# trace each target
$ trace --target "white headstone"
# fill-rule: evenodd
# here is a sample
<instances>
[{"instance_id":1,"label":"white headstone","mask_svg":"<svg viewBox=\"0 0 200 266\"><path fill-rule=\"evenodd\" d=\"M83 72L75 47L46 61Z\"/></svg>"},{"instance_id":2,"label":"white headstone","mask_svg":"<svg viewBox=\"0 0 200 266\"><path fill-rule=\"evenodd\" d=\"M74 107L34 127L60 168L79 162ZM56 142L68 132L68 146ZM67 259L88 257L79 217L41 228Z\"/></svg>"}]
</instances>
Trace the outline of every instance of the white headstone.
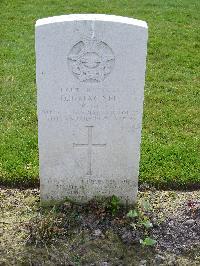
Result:
<instances>
[{"instance_id":1,"label":"white headstone","mask_svg":"<svg viewBox=\"0 0 200 266\"><path fill-rule=\"evenodd\" d=\"M42 201L59 200L66 197L77 201L84 202L96 196L109 196L116 195L124 202L131 203L135 201L137 193L143 104L147 34L147 26L145 22L129 18L110 15L85 14L83 15L70 15L54 17L38 20L36 24L36 58L38 101L39 151L41 194Z\"/></svg>"}]
</instances>

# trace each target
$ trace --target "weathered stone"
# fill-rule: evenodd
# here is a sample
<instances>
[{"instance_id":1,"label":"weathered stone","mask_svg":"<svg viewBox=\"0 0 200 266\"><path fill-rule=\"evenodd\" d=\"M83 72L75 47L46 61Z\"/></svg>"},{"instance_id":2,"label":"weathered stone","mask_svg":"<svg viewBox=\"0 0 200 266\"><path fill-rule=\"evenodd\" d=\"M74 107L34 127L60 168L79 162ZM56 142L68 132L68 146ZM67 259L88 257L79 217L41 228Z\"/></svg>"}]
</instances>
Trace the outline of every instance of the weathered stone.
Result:
<instances>
[{"instance_id":1,"label":"weathered stone","mask_svg":"<svg viewBox=\"0 0 200 266\"><path fill-rule=\"evenodd\" d=\"M98 237L101 236L102 236L102 231L100 229L96 229L94 232L94 236Z\"/></svg>"},{"instance_id":2,"label":"weathered stone","mask_svg":"<svg viewBox=\"0 0 200 266\"><path fill-rule=\"evenodd\" d=\"M194 219L189 219L185 221L184 224L185 225L192 225L196 222L195 221Z\"/></svg>"},{"instance_id":3,"label":"weathered stone","mask_svg":"<svg viewBox=\"0 0 200 266\"><path fill-rule=\"evenodd\" d=\"M36 24L36 57L38 101L39 150L40 168L41 196L43 201L64 199L65 197L82 202L96 196L106 196L117 195L123 202L134 203L137 194L143 103L147 34L147 26L145 22L123 17L104 15L68 15L38 20Z\"/></svg>"}]
</instances>

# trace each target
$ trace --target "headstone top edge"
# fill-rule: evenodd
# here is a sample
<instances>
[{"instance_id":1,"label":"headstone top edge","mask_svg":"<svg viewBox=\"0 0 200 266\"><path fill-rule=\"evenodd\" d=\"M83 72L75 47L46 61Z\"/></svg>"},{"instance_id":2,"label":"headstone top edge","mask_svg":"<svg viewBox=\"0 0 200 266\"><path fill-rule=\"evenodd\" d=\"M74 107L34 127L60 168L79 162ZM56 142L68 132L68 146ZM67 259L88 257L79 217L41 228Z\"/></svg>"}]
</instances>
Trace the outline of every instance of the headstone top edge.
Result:
<instances>
[{"instance_id":1,"label":"headstone top edge","mask_svg":"<svg viewBox=\"0 0 200 266\"><path fill-rule=\"evenodd\" d=\"M113 15L99 14L72 14L68 15L64 15L49 17L37 20L36 23L36 28L40 26L48 25L49 24L66 22L75 21L79 21L83 20L88 21L92 20L93 21L115 22L133 25L135 26L142 27L147 29L148 27L146 22L144 21L131 18L127 17Z\"/></svg>"}]
</instances>

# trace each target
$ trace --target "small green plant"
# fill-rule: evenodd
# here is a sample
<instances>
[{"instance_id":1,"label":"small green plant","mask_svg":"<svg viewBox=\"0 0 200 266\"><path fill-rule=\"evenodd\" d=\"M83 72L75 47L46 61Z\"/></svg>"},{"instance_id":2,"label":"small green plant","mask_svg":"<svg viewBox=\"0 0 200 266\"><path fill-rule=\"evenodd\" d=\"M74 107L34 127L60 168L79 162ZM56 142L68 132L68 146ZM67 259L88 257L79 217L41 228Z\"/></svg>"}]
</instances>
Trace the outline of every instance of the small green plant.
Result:
<instances>
[{"instance_id":1,"label":"small green plant","mask_svg":"<svg viewBox=\"0 0 200 266\"><path fill-rule=\"evenodd\" d=\"M144 221L146 220L140 222L141 226L142 225L147 229L154 227L153 226L153 224L149 221L151 220L148 220Z\"/></svg>"},{"instance_id":2,"label":"small green plant","mask_svg":"<svg viewBox=\"0 0 200 266\"><path fill-rule=\"evenodd\" d=\"M142 206L142 210L148 212L146 211L150 211L151 207L151 206L148 200L143 200L141 206L142 204L141 208Z\"/></svg>"},{"instance_id":3,"label":"small green plant","mask_svg":"<svg viewBox=\"0 0 200 266\"><path fill-rule=\"evenodd\" d=\"M127 217L132 218L138 217L139 215L137 211L135 210L130 210L127 215Z\"/></svg>"},{"instance_id":4,"label":"small green plant","mask_svg":"<svg viewBox=\"0 0 200 266\"><path fill-rule=\"evenodd\" d=\"M145 238L140 240L140 244L141 244L144 246L152 246L156 244L156 240L153 239L148 236L148 230L153 227L153 225L149 217L149 211L151 210L151 206L148 200L143 200L140 208L131 210L127 213L127 217L131 218L132 222L130 224L131 227L135 230L144 228L144 232Z\"/></svg>"},{"instance_id":5,"label":"small green plant","mask_svg":"<svg viewBox=\"0 0 200 266\"><path fill-rule=\"evenodd\" d=\"M144 246L153 246L158 242L156 240L149 237L147 237L143 240L144 239L140 239L140 244L142 244Z\"/></svg>"},{"instance_id":6,"label":"small green plant","mask_svg":"<svg viewBox=\"0 0 200 266\"><path fill-rule=\"evenodd\" d=\"M108 205L108 209L111 211L112 215L116 214L116 213L118 210L120 206L120 200L117 196L113 195L110 200Z\"/></svg>"}]
</instances>

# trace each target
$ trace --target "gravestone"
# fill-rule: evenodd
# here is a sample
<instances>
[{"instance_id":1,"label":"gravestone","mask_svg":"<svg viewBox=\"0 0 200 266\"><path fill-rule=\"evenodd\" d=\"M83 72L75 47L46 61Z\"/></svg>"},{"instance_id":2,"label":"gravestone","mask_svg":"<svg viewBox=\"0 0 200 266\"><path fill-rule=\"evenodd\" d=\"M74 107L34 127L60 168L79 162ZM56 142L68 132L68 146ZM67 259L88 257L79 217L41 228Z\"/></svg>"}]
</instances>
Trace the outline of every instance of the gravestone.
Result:
<instances>
[{"instance_id":1,"label":"gravestone","mask_svg":"<svg viewBox=\"0 0 200 266\"><path fill-rule=\"evenodd\" d=\"M147 36L147 26L145 22L129 18L110 15L85 14L83 15L70 15L47 18L38 20L36 24L36 64L38 96L39 159L40 167L41 198L43 202L51 200L60 200L66 197L76 201L84 202L94 197L117 195L125 203L134 203L137 194L142 120Z\"/></svg>"}]
</instances>

